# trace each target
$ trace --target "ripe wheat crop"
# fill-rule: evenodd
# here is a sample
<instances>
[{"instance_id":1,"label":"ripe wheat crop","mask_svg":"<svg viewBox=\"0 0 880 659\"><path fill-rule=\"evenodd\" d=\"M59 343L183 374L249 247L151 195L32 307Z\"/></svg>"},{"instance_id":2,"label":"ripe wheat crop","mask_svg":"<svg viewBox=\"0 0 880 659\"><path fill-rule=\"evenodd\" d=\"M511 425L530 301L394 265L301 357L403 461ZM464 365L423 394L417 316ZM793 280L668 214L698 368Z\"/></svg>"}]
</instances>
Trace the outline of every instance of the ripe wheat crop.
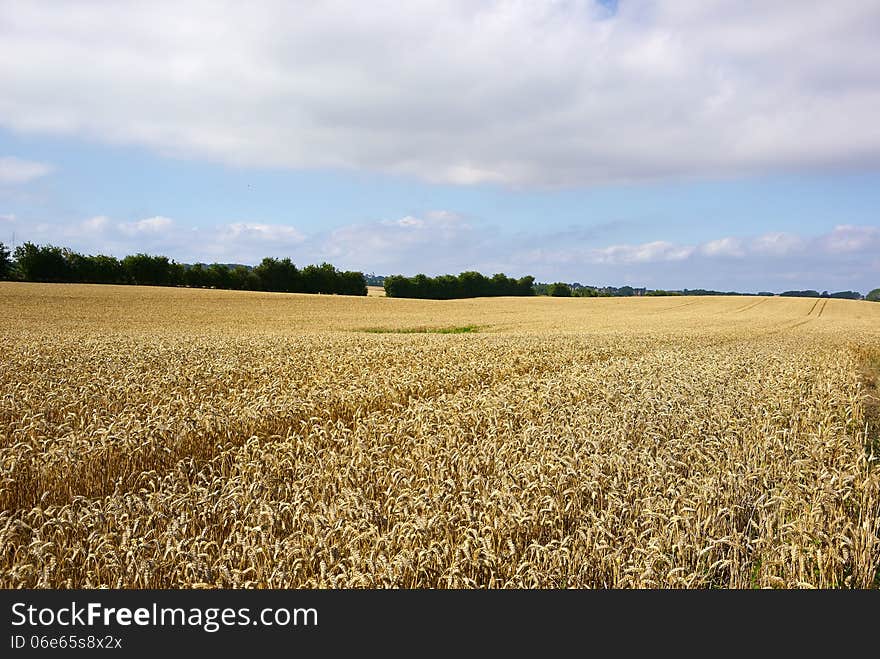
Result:
<instances>
[{"instance_id":1,"label":"ripe wheat crop","mask_svg":"<svg viewBox=\"0 0 880 659\"><path fill-rule=\"evenodd\" d=\"M12 588L361 587L365 588L762 587L876 588L880 563L880 392L880 303L786 298L507 298L441 301L272 294L203 290L3 283L0 288L0 587Z\"/></svg>"}]
</instances>

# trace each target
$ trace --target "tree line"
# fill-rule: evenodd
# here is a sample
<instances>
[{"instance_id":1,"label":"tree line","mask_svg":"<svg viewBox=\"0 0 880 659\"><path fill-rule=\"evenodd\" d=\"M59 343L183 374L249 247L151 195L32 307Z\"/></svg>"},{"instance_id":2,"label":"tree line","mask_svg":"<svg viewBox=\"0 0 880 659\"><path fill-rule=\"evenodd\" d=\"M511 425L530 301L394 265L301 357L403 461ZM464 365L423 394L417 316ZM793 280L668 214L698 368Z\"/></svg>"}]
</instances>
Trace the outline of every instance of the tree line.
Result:
<instances>
[{"instance_id":1,"label":"tree line","mask_svg":"<svg viewBox=\"0 0 880 659\"><path fill-rule=\"evenodd\" d=\"M782 297L799 297L822 298L847 299L858 300L862 299L861 293L854 291L842 291L831 293L827 291L820 292L813 290L793 290L783 292L779 294Z\"/></svg>"},{"instance_id":2,"label":"tree line","mask_svg":"<svg viewBox=\"0 0 880 659\"><path fill-rule=\"evenodd\" d=\"M191 265L178 263L166 257L140 253L119 258L103 255L85 255L66 248L27 242L16 248L13 254L0 242L0 278L34 282L51 282L171 286L300 293L317 293L366 296L367 288L363 273L337 270L332 264L309 265L300 269L289 259L264 258L256 267L216 263L208 264L198 263Z\"/></svg>"},{"instance_id":3,"label":"tree line","mask_svg":"<svg viewBox=\"0 0 880 659\"><path fill-rule=\"evenodd\" d=\"M180 286L237 290L334 294L363 296L367 294L367 278L362 272L342 271L327 263L299 268L289 259L264 258L257 267L235 264L181 264L162 256L139 253L119 259L104 255L85 255L66 248L26 242L12 252L0 241L0 279L13 279L22 281ZM431 277L421 274L411 277L399 275L383 277L370 274L370 280L384 285L388 297L439 299L498 296L523 296L540 295L578 297L689 295L754 295L749 293L700 289L669 290L622 287L585 286L579 283L536 283L534 277L510 278L501 273L487 277L473 270L459 274ZM791 290L778 294L784 297L801 297L862 299L858 291L820 292L813 290ZM880 302L880 287L869 292L864 299ZM771 292L759 292L760 296L772 296Z\"/></svg>"},{"instance_id":4,"label":"tree line","mask_svg":"<svg viewBox=\"0 0 880 659\"><path fill-rule=\"evenodd\" d=\"M534 285L536 295L543 295L559 297L597 297L666 296L771 296L778 295L771 292L747 293L701 289L666 290L662 289L633 288L628 286L618 287L608 287L586 286L576 282L571 284L560 282L553 283L538 283ZM792 290L779 293L779 297L803 297L860 300L864 297L857 291L819 292L815 290ZM880 293L880 289L876 289L868 294L864 299L876 301Z\"/></svg>"},{"instance_id":5,"label":"tree line","mask_svg":"<svg viewBox=\"0 0 880 659\"><path fill-rule=\"evenodd\" d=\"M436 299L440 300L479 297L510 296L534 296L534 277L528 276L517 279L511 278L501 273L488 277L476 271L466 271L456 276L450 274L432 277L421 274L410 277L400 275L386 276L383 282L386 296L400 298Z\"/></svg>"}]
</instances>

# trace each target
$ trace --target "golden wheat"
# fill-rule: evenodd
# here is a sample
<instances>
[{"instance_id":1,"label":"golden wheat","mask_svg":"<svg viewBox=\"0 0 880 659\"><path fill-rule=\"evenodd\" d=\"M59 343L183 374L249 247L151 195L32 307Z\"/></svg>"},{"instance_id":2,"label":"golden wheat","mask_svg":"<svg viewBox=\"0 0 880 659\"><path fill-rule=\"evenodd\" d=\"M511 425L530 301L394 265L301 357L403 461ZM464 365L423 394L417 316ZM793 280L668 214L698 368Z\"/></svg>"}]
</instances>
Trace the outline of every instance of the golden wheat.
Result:
<instances>
[{"instance_id":1,"label":"golden wheat","mask_svg":"<svg viewBox=\"0 0 880 659\"><path fill-rule=\"evenodd\" d=\"M538 587L877 587L880 562L880 476L872 455L880 443L875 383L880 362L880 303L773 298L500 299L426 301L191 290L0 283L0 510L0 586L9 588L364 587ZM477 333L432 333L430 328L477 327Z\"/></svg>"}]
</instances>

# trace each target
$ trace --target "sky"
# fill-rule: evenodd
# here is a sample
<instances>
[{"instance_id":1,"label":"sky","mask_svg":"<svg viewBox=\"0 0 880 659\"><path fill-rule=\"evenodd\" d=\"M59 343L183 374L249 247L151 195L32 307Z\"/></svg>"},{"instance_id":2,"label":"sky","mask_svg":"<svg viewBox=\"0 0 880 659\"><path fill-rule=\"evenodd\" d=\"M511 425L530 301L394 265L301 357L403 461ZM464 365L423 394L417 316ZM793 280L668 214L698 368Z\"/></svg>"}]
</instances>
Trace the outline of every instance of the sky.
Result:
<instances>
[{"instance_id":1,"label":"sky","mask_svg":"<svg viewBox=\"0 0 880 659\"><path fill-rule=\"evenodd\" d=\"M454 273L469 269L587 284L777 292L792 289L867 291L880 286L880 5L872 0L826 2L725 0L567 0L366 2L69 2L0 0L0 241L9 246L27 241L119 256L137 252L163 254L182 262L258 263L263 256L290 257L299 265L329 261L338 267L379 274Z\"/></svg>"}]
</instances>

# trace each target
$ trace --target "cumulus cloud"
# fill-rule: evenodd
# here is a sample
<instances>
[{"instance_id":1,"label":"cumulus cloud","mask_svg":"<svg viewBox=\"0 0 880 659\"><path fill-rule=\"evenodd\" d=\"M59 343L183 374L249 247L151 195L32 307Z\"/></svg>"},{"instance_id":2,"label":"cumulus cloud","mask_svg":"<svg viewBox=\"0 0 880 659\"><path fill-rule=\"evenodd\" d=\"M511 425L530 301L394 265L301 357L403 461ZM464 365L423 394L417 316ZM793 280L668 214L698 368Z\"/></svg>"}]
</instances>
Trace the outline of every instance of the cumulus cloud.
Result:
<instances>
[{"instance_id":1,"label":"cumulus cloud","mask_svg":"<svg viewBox=\"0 0 880 659\"><path fill-rule=\"evenodd\" d=\"M586 258L593 263L617 265L615 264L650 263L661 261L678 261L688 258L694 251L693 247L682 245L677 245L664 241L655 241L637 245L615 245L600 249L592 250Z\"/></svg>"},{"instance_id":2,"label":"cumulus cloud","mask_svg":"<svg viewBox=\"0 0 880 659\"><path fill-rule=\"evenodd\" d=\"M291 257L297 255L306 237L298 228L288 225L253 222L234 222L213 227L192 229L189 237L181 236L183 245L192 240L201 246L197 260L214 260L222 262L232 262L255 263L265 257Z\"/></svg>"},{"instance_id":3,"label":"cumulus cloud","mask_svg":"<svg viewBox=\"0 0 880 659\"><path fill-rule=\"evenodd\" d=\"M162 153L247 166L356 169L404 174L442 183L562 186L815 168L880 166L880 66L880 4L860 0L814 3L785 0L759 5L732 0L630 1L617 3L615 12L595 0L531 2L451 0L424 0L404 6L393 2L260 3L92 2L62 4L38 0L0 3L0 126L20 132L68 135L114 143L141 145Z\"/></svg>"},{"instance_id":4,"label":"cumulus cloud","mask_svg":"<svg viewBox=\"0 0 880 659\"><path fill-rule=\"evenodd\" d=\"M833 230L823 241L825 249L830 252L839 254L854 253L870 250L880 251L880 228L869 226L837 225Z\"/></svg>"},{"instance_id":5,"label":"cumulus cloud","mask_svg":"<svg viewBox=\"0 0 880 659\"><path fill-rule=\"evenodd\" d=\"M804 250L805 244L802 238L794 234L783 232L771 232L755 238L752 244L752 249L758 253L775 256L785 256L789 254L800 252Z\"/></svg>"},{"instance_id":6,"label":"cumulus cloud","mask_svg":"<svg viewBox=\"0 0 880 659\"><path fill-rule=\"evenodd\" d=\"M173 221L168 217L157 216L132 222L123 222L116 225L121 232L129 236L161 235L168 231L173 225ZM106 222L106 218L93 218L93 221L99 221L98 228L105 226Z\"/></svg>"},{"instance_id":7,"label":"cumulus cloud","mask_svg":"<svg viewBox=\"0 0 880 659\"><path fill-rule=\"evenodd\" d=\"M316 258L353 264L349 266L369 271L383 272L388 271L403 272L415 269L430 270L432 274L451 269L465 270L478 259L491 262L493 251L488 227L474 225L458 214L446 211L432 211L417 217L411 215L395 219L387 219L348 225L311 238L306 250Z\"/></svg>"},{"instance_id":8,"label":"cumulus cloud","mask_svg":"<svg viewBox=\"0 0 880 659\"><path fill-rule=\"evenodd\" d=\"M701 246L700 251L707 256L720 256L741 257L745 255L745 249L742 241L736 238L727 237L707 242Z\"/></svg>"},{"instance_id":9,"label":"cumulus cloud","mask_svg":"<svg viewBox=\"0 0 880 659\"><path fill-rule=\"evenodd\" d=\"M255 263L265 256L283 257L296 255L307 237L294 226L253 222L233 222L211 226L189 226L164 215L132 220L120 220L105 216L96 216L80 221L64 223L21 220L14 215L0 216L7 220L18 230L22 239L37 243L67 246L88 253L107 253L119 256L140 252L159 253L184 262L209 261Z\"/></svg>"},{"instance_id":10,"label":"cumulus cloud","mask_svg":"<svg viewBox=\"0 0 880 659\"><path fill-rule=\"evenodd\" d=\"M301 243L305 238L303 234L294 227L285 225L276 225L260 223L237 222L220 227L220 235L223 239L233 241L278 242L289 244Z\"/></svg>"},{"instance_id":11,"label":"cumulus cloud","mask_svg":"<svg viewBox=\"0 0 880 659\"><path fill-rule=\"evenodd\" d=\"M44 176L48 174L52 171L52 167L45 163L32 161L9 156L0 157L0 185L5 184L23 184Z\"/></svg>"}]
</instances>

